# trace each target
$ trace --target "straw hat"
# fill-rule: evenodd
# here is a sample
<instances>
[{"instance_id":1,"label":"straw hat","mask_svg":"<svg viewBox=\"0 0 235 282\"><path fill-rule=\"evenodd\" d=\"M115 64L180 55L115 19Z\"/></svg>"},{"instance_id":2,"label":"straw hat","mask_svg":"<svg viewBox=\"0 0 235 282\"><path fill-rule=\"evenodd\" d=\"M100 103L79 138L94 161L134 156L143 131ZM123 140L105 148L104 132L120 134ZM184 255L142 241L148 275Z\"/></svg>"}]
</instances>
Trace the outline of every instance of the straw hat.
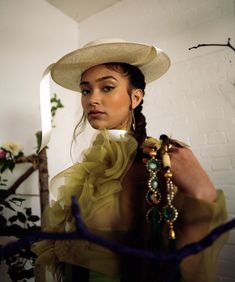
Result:
<instances>
[{"instance_id":1,"label":"straw hat","mask_svg":"<svg viewBox=\"0 0 235 282\"><path fill-rule=\"evenodd\" d=\"M82 48L76 50L64 56L51 67L51 77L56 83L68 89L75 91L79 91L79 86L82 73L93 66L105 63L116 62L128 63L137 67L141 70L145 77L146 83L148 83L157 79L163 75L168 69L170 65L170 59L162 50L154 46L145 44L128 42L121 39L104 39L93 41L87 44Z\"/></svg>"}]
</instances>

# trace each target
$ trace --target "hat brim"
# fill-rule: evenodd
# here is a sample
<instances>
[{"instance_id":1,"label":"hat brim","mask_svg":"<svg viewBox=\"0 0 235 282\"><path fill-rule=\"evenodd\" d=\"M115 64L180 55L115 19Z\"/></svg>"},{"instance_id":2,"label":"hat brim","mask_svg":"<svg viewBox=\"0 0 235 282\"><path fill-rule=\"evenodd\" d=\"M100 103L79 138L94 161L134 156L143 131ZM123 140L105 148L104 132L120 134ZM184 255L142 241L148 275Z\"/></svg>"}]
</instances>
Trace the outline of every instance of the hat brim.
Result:
<instances>
[{"instance_id":1,"label":"hat brim","mask_svg":"<svg viewBox=\"0 0 235 282\"><path fill-rule=\"evenodd\" d=\"M81 77L84 71L96 65L113 62L127 63L138 67L142 72L144 74L146 83L152 82L162 76L168 69L170 65L170 59L162 50L156 47L138 43L120 42L116 42L114 43L105 43L93 46L88 46L74 51L62 57L58 62L54 64L51 70L51 77L56 83L68 89L79 92L80 90L80 83Z\"/></svg>"}]
</instances>

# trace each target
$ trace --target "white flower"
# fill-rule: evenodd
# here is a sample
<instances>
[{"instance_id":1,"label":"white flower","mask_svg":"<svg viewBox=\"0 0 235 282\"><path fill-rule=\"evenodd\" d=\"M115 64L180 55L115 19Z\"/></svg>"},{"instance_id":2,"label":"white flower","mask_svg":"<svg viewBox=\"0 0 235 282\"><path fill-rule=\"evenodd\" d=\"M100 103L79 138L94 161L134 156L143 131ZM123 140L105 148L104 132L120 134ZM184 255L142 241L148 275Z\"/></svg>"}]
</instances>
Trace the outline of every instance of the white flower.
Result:
<instances>
[{"instance_id":1,"label":"white flower","mask_svg":"<svg viewBox=\"0 0 235 282\"><path fill-rule=\"evenodd\" d=\"M23 146L21 144L14 142L8 142L4 144L0 147L3 149L9 152L14 156L18 156L20 153L21 152L23 151Z\"/></svg>"}]
</instances>

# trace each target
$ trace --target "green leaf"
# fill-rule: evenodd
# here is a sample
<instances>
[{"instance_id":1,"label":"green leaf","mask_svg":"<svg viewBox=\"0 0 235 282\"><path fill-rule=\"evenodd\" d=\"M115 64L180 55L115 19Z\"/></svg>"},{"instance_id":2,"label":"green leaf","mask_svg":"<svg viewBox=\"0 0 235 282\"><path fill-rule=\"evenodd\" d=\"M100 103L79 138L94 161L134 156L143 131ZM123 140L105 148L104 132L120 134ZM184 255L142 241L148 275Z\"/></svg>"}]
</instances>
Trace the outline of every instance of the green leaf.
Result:
<instances>
[{"instance_id":1,"label":"green leaf","mask_svg":"<svg viewBox=\"0 0 235 282\"><path fill-rule=\"evenodd\" d=\"M29 225L28 230L30 233L35 232L41 231L41 227L37 225L32 225L34 226L30 226Z\"/></svg>"},{"instance_id":2,"label":"green leaf","mask_svg":"<svg viewBox=\"0 0 235 282\"><path fill-rule=\"evenodd\" d=\"M25 208L26 212L27 217L28 216L31 216L32 212L32 209L30 208Z\"/></svg>"},{"instance_id":3,"label":"green leaf","mask_svg":"<svg viewBox=\"0 0 235 282\"><path fill-rule=\"evenodd\" d=\"M24 154L21 150L16 157L15 155L15 158L18 158L24 156Z\"/></svg>"},{"instance_id":4,"label":"green leaf","mask_svg":"<svg viewBox=\"0 0 235 282\"><path fill-rule=\"evenodd\" d=\"M20 222L25 223L26 221L26 216L21 212L17 212L17 216Z\"/></svg>"},{"instance_id":5,"label":"green leaf","mask_svg":"<svg viewBox=\"0 0 235 282\"><path fill-rule=\"evenodd\" d=\"M36 135L37 148L36 152L37 150L37 153L41 145L42 139L42 133L43 132L40 131L36 132L35 136Z\"/></svg>"},{"instance_id":6,"label":"green leaf","mask_svg":"<svg viewBox=\"0 0 235 282\"><path fill-rule=\"evenodd\" d=\"M8 219L9 222L12 223L18 220L18 217L15 215L11 217Z\"/></svg>"},{"instance_id":7,"label":"green leaf","mask_svg":"<svg viewBox=\"0 0 235 282\"><path fill-rule=\"evenodd\" d=\"M51 109L52 112L55 112L57 108L56 106L52 106Z\"/></svg>"},{"instance_id":8,"label":"green leaf","mask_svg":"<svg viewBox=\"0 0 235 282\"><path fill-rule=\"evenodd\" d=\"M1 229L5 228L5 227L7 223L7 221L4 216L0 215L0 225Z\"/></svg>"},{"instance_id":9,"label":"green leaf","mask_svg":"<svg viewBox=\"0 0 235 282\"><path fill-rule=\"evenodd\" d=\"M55 103L57 100L57 95L55 93L54 96L50 99L51 103Z\"/></svg>"},{"instance_id":10,"label":"green leaf","mask_svg":"<svg viewBox=\"0 0 235 282\"><path fill-rule=\"evenodd\" d=\"M15 211L15 209L6 201L4 200L0 203L4 206L6 207L4 208L7 208L13 211Z\"/></svg>"},{"instance_id":11,"label":"green leaf","mask_svg":"<svg viewBox=\"0 0 235 282\"><path fill-rule=\"evenodd\" d=\"M7 186L7 182L8 180L4 178L1 177L1 174L0 176L0 186Z\"/></svg>"},{"instance_id":12,"label":"green leaf","mask_svg":"<svg viewBox=\"0 0 235 282\"><path fill-rule=\"evenodd\" d=\"M12 171L13 170L15 166L15 162L14 157L12 154L11 157L9 159L5 159L1 167L1 173L2 173L6 170L8 169Z\"/></svg>"},{"instance_id":13,"label":"green leaf","mask_svg":"<svg viewBox=\"0 0 235 282\"><path fill-rule=\"evenodd\" d=\"M0 189L0 198L5 199L8 195L8 191L5 189ZM0 199L0 203L1 205L1 201Z\"/></svg>"},{"instance_id":14,"label":"green leaf","mask_svg":"<svg viewBox=\"0 0 235 282\"><path fill-rule=\"evenodd\" d=\"M28 221L35 222L39 221L40 219L40 217L35 215L32 215L28 217Z\"/></svg>"},{"instance_id":15,"label":"green leaf","mask_svg":"<svg viewBox=\"0 0 235 282\"><path fill-rule=\"evenodd\" d=\"M11 165L11 161L10 160L6 160L2 165L0 171L0 173L2 173L6 170L10 168L9 167L13 166Z\"/></svg>"},{"instance_id":16,"label":"green leaf","mask_svg":"<svg viewBox=\"0 0 235 282\"><path fill-rule=\"evenodd\" d=\"M1 228L1 234L5 236L13 236L17 238L21 238L26 235L26 230L20 226L14 223L9 226L5 226L5 228Z\"/></svg>"},{"instance_id":17,"label":"green leaf","mask_svg":"<svg viewBox=\"0 0 235 282\"><path fill-rule=\"evenodd\" d=\"M63 104L62 104L60 99L56 97L58 96L55 93L54 96L50 99L51 103L51 108L52 120L55 117L56 113L59 108L64 108Z\"/></svg>"},{"instance_id":18,"label":"green leaf","mask_svg":"<svg viewBox=\"0 0 235 282\"><path fill-rule=\"evenodd\" d=\"M23 238L21 237L25 236L26 232L26 230L20 226L16 224L12 224L11 226L7 227L8 235L9 236L14 236L18 238Z\"/></svg>"},{"instance_id":19,"label":"green leaf","mask_svg":"<svg viewBox=\"0 0 235 282\"><path fill-rule=\"evenodd\" d=\"M9 201L13 203L18 206L21 206L22 204L23 201L24 203L25 199L21 198L17 198L15 197L9 200Z\"/></svg>"}]
</instances>

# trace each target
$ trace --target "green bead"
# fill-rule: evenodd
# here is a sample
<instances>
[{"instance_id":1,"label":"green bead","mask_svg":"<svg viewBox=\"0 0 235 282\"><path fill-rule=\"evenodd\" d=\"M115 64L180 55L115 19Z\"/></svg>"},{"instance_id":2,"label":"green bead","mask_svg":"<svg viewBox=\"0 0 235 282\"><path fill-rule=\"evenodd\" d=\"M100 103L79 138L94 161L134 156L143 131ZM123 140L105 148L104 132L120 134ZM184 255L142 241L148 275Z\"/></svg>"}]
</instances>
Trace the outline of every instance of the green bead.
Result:
<instances>
[{"instance_id":1,"label":"green bead","mask_svg":"<svg viewBox=\"0 0 235 282\"><path fill-rule=\"evenodd\" d=\"M159 223L161 220L161 214L157 207L153 207L148 211L147 216L147 218L150 223Z\"/></svg>"},{"instance_id":2,"label":"green bead","mask_svg":"<svg viewBox=\"0 0 235 282\"><path fill-rule=\"evenodd\" d=\"M148 191L146 195L146 199L149 204L154 204L156 205L160 202L161 198L161 194L157 192Z\"/></svg>"},{"instance_id":3,"label":"green bead","mask_svg":"<svg viewBox=\"0 0 235 282\"><path fill-rule=\"evenodd\" d=\"M167 221L173 221L177 218L177 214L178 214L176 209L173 207L169 206L165 206L162 211L164 220Z\"/></svg>"},{"instance_id":4,"label":"green bead","mask_svg":"<svg viewBox=\"0 0 235 282\"><path fill-rule=\"evenodd\" d=\"M148 170L153 171L158 171L160 169L160 165L158 161L155 159L151 159L147 162L147 166L146 164Z\"/></svg>"},{"instance_id":5,"label":"green bead","mask_svg":"<svg viewBox=\"0 0 235 282\"><path fill-rule=\"evenodd\" d=\"M150 180L150 185L151 189L155 191L156 189L157 191L158 186L158 182L156 177L155 177L151 179Z\"/></svg>"}]
</instances>

